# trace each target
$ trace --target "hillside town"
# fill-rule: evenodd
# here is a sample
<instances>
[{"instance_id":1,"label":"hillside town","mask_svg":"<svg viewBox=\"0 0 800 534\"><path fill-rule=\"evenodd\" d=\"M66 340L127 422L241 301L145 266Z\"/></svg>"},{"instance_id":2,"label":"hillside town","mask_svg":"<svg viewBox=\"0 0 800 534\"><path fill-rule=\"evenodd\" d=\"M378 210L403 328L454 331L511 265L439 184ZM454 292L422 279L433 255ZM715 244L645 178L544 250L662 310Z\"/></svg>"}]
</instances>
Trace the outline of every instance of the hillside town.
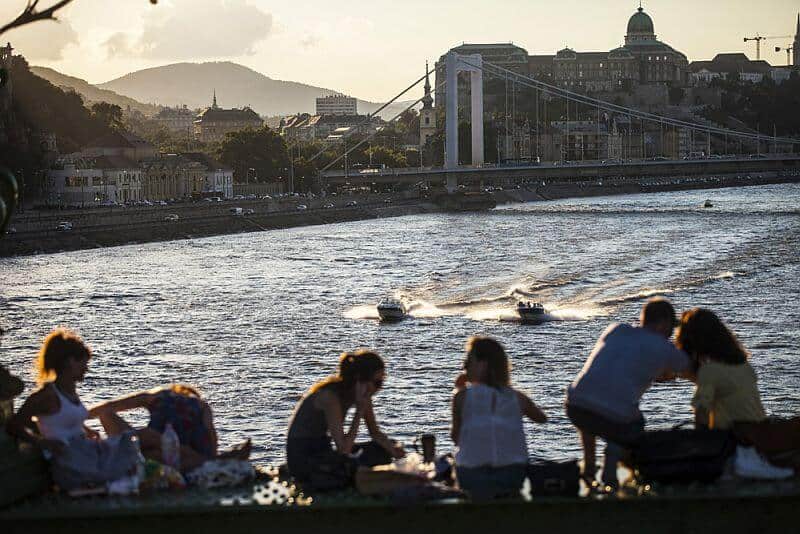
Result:
<instances>
[{"instance_id":1,"label":"hillside town","mask_svg":"<svg viewBox=\"0 0 800 534\"><path fill-rule=\"evenodd\" d=\"M220 107L216 89L209 86L209 106L193 110L185 105L163 106L151 117L138 110L100 102L83 102L92 116L107 122L99 136L76 143L46 124L24 125L24 105L16 102L15 91L26 91L25 79L15 80L13 74L0 91L0 109L14 111L20 116L0 124L0 138L31 153L19 161L25 200L30 206L73 207L163 202L181 199L230 198L244 194L275 194L320 190L315 175L335 162L334 169L350 170L377 165L381 168L430 167L442 164L444 156L443 124L445 119L444 64L445 54L431 68L425 67L424 93L418 103L389 122L376 114L359 114L357 98L335 93L317 96L315 110L276 117L263 117L250 107ZM520 83L488 79L484 80L486 161L495 163L524 162L627 161L654 158L678 159L721 155L792 151L770 137L798 133L800 116L771 117L765 109L740 109L746 93L758 91L774 96L800 84L800 15L796 21L794 46L788 65L775 66L740 52L721 52L709 60L691 61L676 48L657 38L653 19L641 7L629 18L622 47L600 52L562 49L552 55L530 55L526 49L512 43L462 44L447 53L477 54L506 71L622 106L631 106L678 120L707 124L709 128L736 128L762 133L765 141L746 146L740 141L723 141L695 130L646 123L627 115L569 103ZM11 73L28 65L10 43L0 49L0 65ZM271 148L244 132L266 130L276 141ZM340 153L367 138L370 144L341 161ZM468 107L464 91L458 107ZM668 32L674 41L678 32L672 27Z\"/></svg>"}]
</instances>

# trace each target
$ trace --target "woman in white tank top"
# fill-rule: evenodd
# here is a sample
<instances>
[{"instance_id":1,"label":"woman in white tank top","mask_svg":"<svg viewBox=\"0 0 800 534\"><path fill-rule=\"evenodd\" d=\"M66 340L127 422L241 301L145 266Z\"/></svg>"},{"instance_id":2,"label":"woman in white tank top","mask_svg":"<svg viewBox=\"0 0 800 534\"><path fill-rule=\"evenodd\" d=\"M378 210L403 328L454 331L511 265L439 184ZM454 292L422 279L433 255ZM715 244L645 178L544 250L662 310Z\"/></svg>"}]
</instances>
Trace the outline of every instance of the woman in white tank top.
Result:
<instances>
[{"instance_id":1,"label":"woman in white tank top","mask_svg":"<svg viewBox=\"0 0 800 534\"><path fill-rule=\"evenodd\" d=\"M50 333L45 340L36 361L41 387L29 396L20 409L8 422L8 431L20 439L38 445L49 459L54 481L63 489L69 490L88 485L100 485L125 477L135 472L140 457L138 443L133 431L127 431L101 440L99 434L83 425L89 414L77 394L77 383L83 380L92 353L78 336L66 330L59 329ZM38 434L31 430L31 423L35 423L39 430Z\"/></svg>"},{"instance_id":2,"label":"woman in white tank top","mask_svg":"<svg viewBox=\"0 0 800 534\"><path fill-rule=\"evenodd\" d=\"M456 458L456 470L460 487L469 493L474 500L517 496L525 478L528 459L526 442L522 418L523 414L536 423L546 423L546 416L525 394L510 387L510 366L504 349L496 340L484 337L472 337L466 345L467 356L464 364L465 372L457 377L452 406L452 421L451 436L457 447Z\"/></svg>"}]
</instances>

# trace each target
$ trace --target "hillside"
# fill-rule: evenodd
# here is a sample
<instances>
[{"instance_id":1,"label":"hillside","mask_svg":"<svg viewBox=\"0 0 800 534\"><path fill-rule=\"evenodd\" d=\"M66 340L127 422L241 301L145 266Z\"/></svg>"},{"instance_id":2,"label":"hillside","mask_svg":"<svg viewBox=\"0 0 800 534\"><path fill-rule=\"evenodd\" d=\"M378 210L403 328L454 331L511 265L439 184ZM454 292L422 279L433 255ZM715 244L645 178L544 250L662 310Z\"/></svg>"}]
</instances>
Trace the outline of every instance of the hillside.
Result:
<instances>
[{"instance_id":1,"label":"hillside","mask_svg":"<svg viewBox=\"0 0 800 534\"><path fill-rule=\"evenodd\" d=\"M47 67L31 66L30 71L37 76L46 80L57 87L72 89L82 96L87 105L96 102L102 101L118 105L124 110L128 108L135 109L149 116L153 115L158 112L158 106L150 104L144 104L132 98L121 95L113 91L98 88L82 79L66 75Z\"/></svg>"},{"instance_id":2,"label":"hillside","mask_svg":"<svg viewBox=\"0 0 800 534\"><path fill-rule=\"evenodd\" d=\"M246 67L232 62L210 62L206 63L181 63L140 70L102 84L97 87L128 96L139 101L171 106L185 104L192 108L202 108L211 104L212 95L215 90L219 105L223 107L241 107L247 105L263 116L287 115L298 112L313 112L315 107L315 97L338 93L333 90L290 81L275 80ZM358 100L358 113L368 113L377 109L379 104ZM408 103L394 105L381 114L386 119L401 111Z\"/></svg>"}]
</instances>

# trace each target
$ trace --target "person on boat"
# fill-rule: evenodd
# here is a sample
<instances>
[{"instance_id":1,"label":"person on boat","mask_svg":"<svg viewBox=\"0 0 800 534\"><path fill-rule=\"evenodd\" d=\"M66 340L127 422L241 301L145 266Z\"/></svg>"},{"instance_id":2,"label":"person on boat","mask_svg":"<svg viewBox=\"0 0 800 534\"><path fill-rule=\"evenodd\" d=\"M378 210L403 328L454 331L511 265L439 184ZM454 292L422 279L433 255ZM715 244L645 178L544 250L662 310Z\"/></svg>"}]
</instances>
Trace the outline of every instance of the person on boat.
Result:
<instances>
[{"instance_id":1,"label":"person on boat","mask_svg":"<svg viewBox=\"0 0 800 534\"><path fill-rule=\"evenodd\" d=\"M756 373L748 362L748 354L736 337L712 311L700 307L683 312L676 335L676 345L689 354L696 368L696 388L692 403L695 413L696 426L714 429L730 429L735 422L752 423L763 421L767 417L758 390Z\"/></svg>"},{"instance_id":2,"label":"person on boat","mask_svg":"<svg viewBox=\"0 0 800 534\"><path fill-rule=\"evenodd\" d=\"M240 445L229 451L218 453L218 440L211 409L195 387L183 384L172 384L167 386L135 393L93 406L89 411L89 417L98 418L106 431L119 432L131 429L130 425L119 416L119 412L142 408L149 412L150 418L146 428L137 431L141 441L142 452L145 457L158 461L162 461L161 448L161 436L167 424L171 424L180 441L180 468L184 471L189 471L212 459L232 459L247 460L251 451L251 443L249 439Z\"/></svg>"},{"instance_id":3,"label":"person on boat","mask_svg":"<svg viewBox=\"0 0 800 534\"><path fill-rule=\"evenodd\" d=\"M38 445L49 459L53 478L57 485L66 491L89 485L99 485L109 483L135 473L140 457L138 444L134 432L109 433L108 439L101 439L98 433L84 425L89 413L77 394L77 383L84 379L92 352L79 336L66 329L56 329L45 338L36 360L40 388L29 396L19 410L7 423L7 431L18 439Z\"/></svg>"},{"instance_id":4,"label":"person on boat","mask_svg":"<svg viewBox=\"0 0 800 534\"><path fill-rule=\"evenodd\" d=\"M381 356L365 349L354 352L345 352L340 356L338 373L312 386L298 402L290 419L287 436L287 463L290 474L301 483L321 490L336 489L352 485L357 467L387 464L394 458L402 458L405 454L402 447L389 439L379 428L373 408L373 396L382 388L385 378L385 366ZM363 445L355 444L362 419L373 441ZM350 408L355 408L349 429L345 429L345 417Z\"/></svg>"},{"instance_id":5,"label":"person on boat","mask_svg":"<svg viewBox=\"0 0 800 534\"><path fill-rule=\"evenodd\" d=\"M452 414L451 437L456 446L456 472L459 486L475 500L484 500L502 497L518 497L527 471L528 457L526 440L523 425L523 416L537 423L546 423L547 417L526 394L511 387L510 364L503 346L492 338L475 336L467 341L464 371L457 377L452 402Z\"/></svg>"},{"instance_id":6,"label":"person on boat","mask_svg":"<svg viewBox=\"0 0 800 534\"><path fill-rule=\"evenodd\" d=\"M607 441L602 479L606 486L617 487L617 464L622 458L625 448L634 442L643 430L645 422L639 408L640 399L655 381L671 380L679 376L691 377L692 366L688 355L669 341L677 321L672 303L662 298L653 298L644 305L641 312L639 327L618 323L612 324L603 332L579 374L568 388L566 399L566 414L578 430L584 453L583 477L588 481L594 481L596 456L596 436Z\"/></svg>"}]
</instances>

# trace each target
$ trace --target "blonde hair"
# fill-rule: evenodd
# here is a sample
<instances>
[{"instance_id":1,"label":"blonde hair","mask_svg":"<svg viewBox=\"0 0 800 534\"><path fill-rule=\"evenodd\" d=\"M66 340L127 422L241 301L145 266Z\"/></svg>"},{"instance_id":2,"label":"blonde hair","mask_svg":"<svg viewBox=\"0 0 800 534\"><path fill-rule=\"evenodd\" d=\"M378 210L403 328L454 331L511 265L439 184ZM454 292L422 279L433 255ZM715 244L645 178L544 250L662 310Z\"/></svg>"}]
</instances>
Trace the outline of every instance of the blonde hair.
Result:
<instances>
[{"instance_id":1,"label":"blonde hair","mask_svg":"<svg viewBox=\"0 0 800 534\"><path fill-rule=\"evenodd\" d=\"M57 328L46 336L36 358L35 365L37 373L37 382L41 384L55 379L68 361L72 359L91 359L91 350L75 332L64 328Z\"/></svg>"}]
</instances>

